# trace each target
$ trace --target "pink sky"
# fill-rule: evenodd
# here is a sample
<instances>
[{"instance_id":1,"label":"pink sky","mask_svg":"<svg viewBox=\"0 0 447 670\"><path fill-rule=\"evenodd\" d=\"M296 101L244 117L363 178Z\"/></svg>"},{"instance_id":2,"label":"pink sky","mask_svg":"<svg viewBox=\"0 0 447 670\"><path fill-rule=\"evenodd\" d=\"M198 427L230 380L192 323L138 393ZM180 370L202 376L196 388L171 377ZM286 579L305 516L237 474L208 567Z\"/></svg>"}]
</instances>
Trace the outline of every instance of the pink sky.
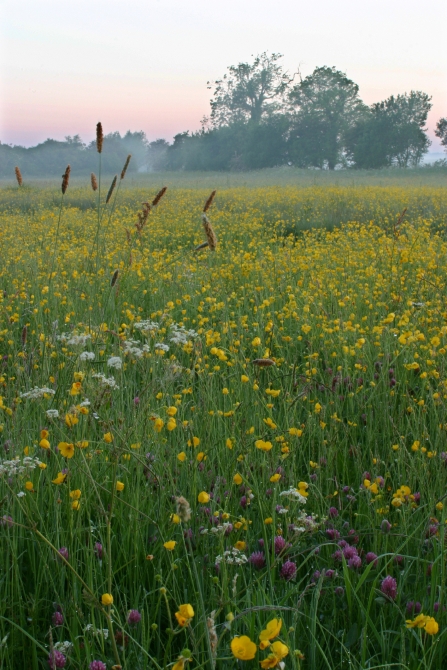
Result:
<instances>
[{"instance_id":1,"label":"pink sky","mask_svg":"<svg viewBox=\"0 0 447 670\"><path fill-rule=\"evenodd\" d=\"M413 0L338 0L321 0L314 7L301 0L279 0L274 4L260 0L227 0L224 6L214 0L125 0L84 0L63 4L58 0L23 0L19 3L5 0L0 9L1 28L0 79L0 141L33 146L49 137L60 139L67 135L80 134L84 141L92 140L96 121L101 120L106 131L144 130L150 140L162 137L169 139L178 132L199 129L201 117L209 113L210 92L206 87L207 80L222 77L228 65L251 60L252 56L265 50L284 53L284 66L292 72L299 66L305 76L317 66L334 65L359 84L361 97L368 104L411 89L425 91L433 96L433 108L429 120L430 137L435 140L431 150L440 151L439 144L433 135L434 126L441 116L447 116L447 61L444 50L447 4L438 0L426 0L423 6Z\"/></svg>"}]
</instances>

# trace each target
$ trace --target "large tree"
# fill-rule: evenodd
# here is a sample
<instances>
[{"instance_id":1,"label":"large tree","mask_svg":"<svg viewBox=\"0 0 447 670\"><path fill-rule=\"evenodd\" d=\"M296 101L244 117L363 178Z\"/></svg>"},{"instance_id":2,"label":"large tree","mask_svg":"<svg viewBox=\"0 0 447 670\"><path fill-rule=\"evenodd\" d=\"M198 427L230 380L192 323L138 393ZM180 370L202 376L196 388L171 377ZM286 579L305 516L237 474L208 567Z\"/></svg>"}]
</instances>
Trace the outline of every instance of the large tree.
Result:
<instances>
[{"instance_id":1,"label":"large tree","mask_svg":"<svg viewBox=\"0 0 447 670\"><path fill-rule=\"evenodd\" d=\"M213 97L210 102L211 108L211 121L214 127L219 127L241 122L250 122L257 124L283 109L285 96L294 77L283 71L283 67L279 62L283 55L276 53L269 55L265 52L256 57L252 63L241 63L237 65L228 67L228 74L224 75L222 79L212 82L208 82L208 88L214 88Z\"/></svg>"},{"instance_id":2,"label":"large tree","mask_svg":"<svg viewBox=\"0 0 447 670\"><path fill-rule=\"evenodd\" d=\"M430 96L420 91L412 91L408 94L392 96L381 102L372 105L368 116L359 120L347 135L347 153L354 166L361 168L377 168L395 165L400 167L417 166L428 149L430 142L424 129L428 113L431 109Z\"/></svg>"},{"instance_id":3,"label":"large tree","mask_svg":"<svg viewBox=\"0 0 447 670\"><path fill-rule=\"evenodd\" d=\"M359 87L343 73L332 67L317 67L313 73L294 86L290 94L291 109L293 118L290 135L290 154L296 164L333 169L343 160L345 133L365 114L367 109L358 94Z\"/></svg>"},{"instance_id":4,"label":"large tree","mask_svg":"<svg viewBox=\"0 0 447 670\"><path fill-rule=\"evenodd\" d=\"M447 118L443 117L437 123L435 131L435 135L441 140L441 144L447 152Z\"/></svg>"}]
</instances>

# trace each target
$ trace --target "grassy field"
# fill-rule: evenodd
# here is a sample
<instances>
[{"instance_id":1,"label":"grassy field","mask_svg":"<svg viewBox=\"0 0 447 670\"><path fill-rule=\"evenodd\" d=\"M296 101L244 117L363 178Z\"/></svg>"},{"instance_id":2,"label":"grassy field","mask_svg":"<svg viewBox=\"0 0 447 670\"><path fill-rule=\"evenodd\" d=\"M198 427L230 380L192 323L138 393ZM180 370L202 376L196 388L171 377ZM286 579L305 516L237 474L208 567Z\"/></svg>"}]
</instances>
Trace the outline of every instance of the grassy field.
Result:
<instances>
[{"instance_id":1,"label":"grassy field","mask_svg":"<svg viewBox=\"0 0 447 670\"><path fill-rule=\"evenodd\" d=\"M368 175L308 173L281 170L252 175L149 175L123 181L105 204L110 178L94 194L82 180L72 180L63 198L54 184L5 185L0 189L1 287L0 515L0 666L2 670L65 667L75 670L241 668L438 670L446 659L447 311L446 190L442 175L429 170ZM219 190L206 215L218 239L215 251L195 248L207 240L202 219L204 205L213 187ZM144 206L166 182L169 190L149 213Z\"/></svg>"}]
</instances>

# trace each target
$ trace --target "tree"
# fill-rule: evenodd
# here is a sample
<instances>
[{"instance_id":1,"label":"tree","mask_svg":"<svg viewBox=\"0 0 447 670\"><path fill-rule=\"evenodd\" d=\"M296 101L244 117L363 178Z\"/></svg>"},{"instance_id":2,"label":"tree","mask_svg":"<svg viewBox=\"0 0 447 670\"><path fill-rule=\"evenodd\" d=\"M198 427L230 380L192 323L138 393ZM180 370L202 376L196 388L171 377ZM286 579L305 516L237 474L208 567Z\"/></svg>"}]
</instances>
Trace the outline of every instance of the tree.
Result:
<instances>
[{"instance_id":1,"label":"tree","mask_svg":"<svg viewBox=\"0 0 447 670\"><path fill-rule=\"evenodd\" d=\"M294 86L290 94L290 101L293 118L290 135L290 146L291 156L297 164L306 164L316 167L333 169L342 161L344 149L344 140L346 132L366 113L367 109L358 94L359 87L343 73L332 67L323 66L315 69L313 73Z\"/></svg>"},{"instance_id":2,"label":"tree","mask_svg":"<svg viewBox=\"0 0 447 670\"><path fill-rule=\"evenodd\" d=\"M275 53L269 55L265 52L256 57L252 64L244 63L228 67L229 74L225 74L223 78L214 82L208 82L208 88L215 86L213 98L210 102L211 108L211 121L214 127L226 126L236 122L251 122L255 124L260 124L262 120L282 110L284 106L284 98L294 77L283 71L282 65L278 63L283 55Z\"/></svg>"},{"instance_id":3,"label":"tree","mask_svg":"<svg viewBox=\"0 0 447 670\"><path fill-rule=\"evenodd\" d=\"M430 142L425 132L425 125L428 113L431 109L430 96L420 91L411 91L410 94L391 96L387 99L371 106L369 115L361 119L347 134L347 152L348 156L355 166L361 168L377 168L395 165L400 167L417 166L428 149Z\"/></svg>"},{"instance_id":4,"label":"tree","mask_svg":"<svg viewBox=\"0 0 447 670\"><path fill-rule=\"evenodd\" d=\"M435 135L441 140L441 144L444 148L445 151L447 151L447 118L441 118L437 123L435 131Z\"/></svg>"}]
</instances>

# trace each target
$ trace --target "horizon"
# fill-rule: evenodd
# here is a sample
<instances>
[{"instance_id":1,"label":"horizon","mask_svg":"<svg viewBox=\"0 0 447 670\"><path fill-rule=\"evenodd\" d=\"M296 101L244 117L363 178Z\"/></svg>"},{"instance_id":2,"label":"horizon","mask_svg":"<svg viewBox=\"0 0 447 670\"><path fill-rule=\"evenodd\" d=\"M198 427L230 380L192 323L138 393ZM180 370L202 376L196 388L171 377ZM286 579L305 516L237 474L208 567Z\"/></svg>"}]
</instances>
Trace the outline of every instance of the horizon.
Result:
<instances>
[{"instance_id":1,"label":"horizon","mask_svg":"<svg viewBox=\"0 0 447 670\"><path fill-rule=\"evenodd\" d=\"M96 122L101 120L105 133L144 130L149 141L161 138L171 141L176 133L199 130L201 119L209 114L210 91L206 82L221 78L229 65L250 61L252 57L264 51L282 53L284 68L293 73L299 67L304 77L321 65L335 66L359 85L359 94L367 105L412 90L423 90L432 96L433 107L428 118L428 134L431 141L430 154L442 152L439 141L434 135L435 122L447 113L447 63L443 55L443 16L447 19L447 6L440 17L438 0L426 0L423 17L416 1L395 0L392 7L383 0L368 0L360 8L351 0L341 0L335 14L330 0L322 0L318 7L282 0L273 12L268 2L228 0L224 16L216 4L196 0L193 7L187 7L179 0L156 1L151 8L140 0L128 0L125 8L100 0L93 6L86 0L79 0L75 11L52 0L45 0L38 7L30 0L24 0L19 6L7 0L0 6L2 31L0 86L0 141L4 144L35 146L49 138L59 140L78 134L86 142L94 139ZM437 16L426 30L422 19L427 16ZM405 16L405 32L401 27Z\"/></svg>"}]
</instances>

